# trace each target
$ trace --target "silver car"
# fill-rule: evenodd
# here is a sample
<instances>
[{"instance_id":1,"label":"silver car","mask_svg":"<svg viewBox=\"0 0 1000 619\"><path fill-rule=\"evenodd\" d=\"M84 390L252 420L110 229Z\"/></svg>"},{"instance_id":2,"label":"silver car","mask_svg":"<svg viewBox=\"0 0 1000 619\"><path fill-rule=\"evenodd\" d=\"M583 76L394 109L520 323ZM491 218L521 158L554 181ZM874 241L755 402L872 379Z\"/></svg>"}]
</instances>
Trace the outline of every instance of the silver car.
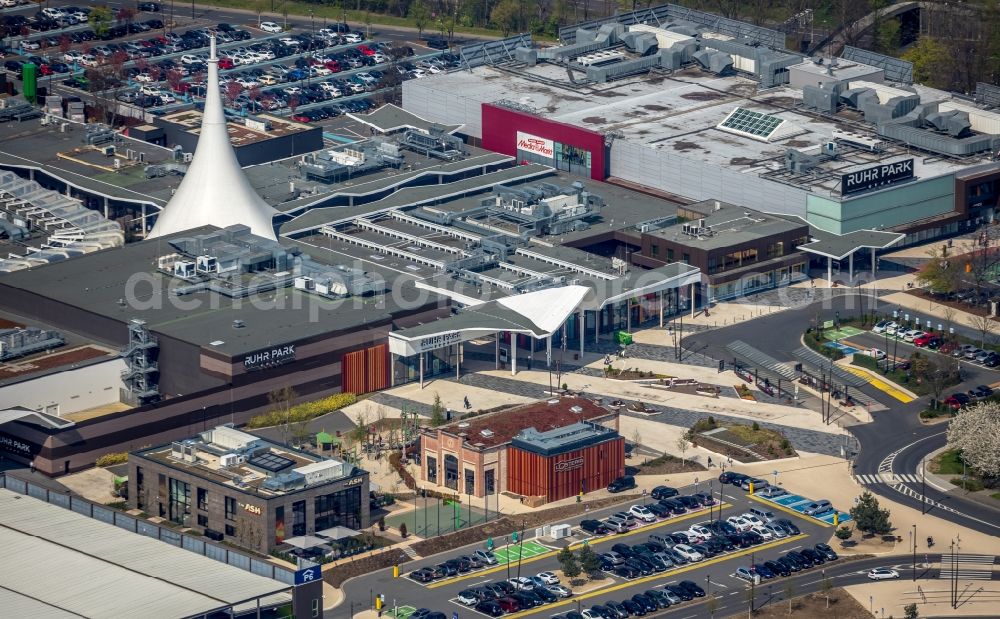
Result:
<instances>
[{"instance_id":1,"label":"silver car","mask_svg":"<svg viewBox=\"0 0 1000 619\"><path fill-rule=\"evenodd\" d=\"M786 538L788 534L783 527L772 523L767 523L763 528L770 532L775 539L781 539Z\"/></svg>"},{"instance_id":2,"label":"silver car","mask_svg":"<svg viewBox=\"0 0 1000 619\"><path fill-rule=\"evenodd\" d=\"M981 349L977 347L972 347L970 350L966 351L964 355L965 359L972 360L976 359L979 354L986 352Z\"/></svg>"}]
</instances>

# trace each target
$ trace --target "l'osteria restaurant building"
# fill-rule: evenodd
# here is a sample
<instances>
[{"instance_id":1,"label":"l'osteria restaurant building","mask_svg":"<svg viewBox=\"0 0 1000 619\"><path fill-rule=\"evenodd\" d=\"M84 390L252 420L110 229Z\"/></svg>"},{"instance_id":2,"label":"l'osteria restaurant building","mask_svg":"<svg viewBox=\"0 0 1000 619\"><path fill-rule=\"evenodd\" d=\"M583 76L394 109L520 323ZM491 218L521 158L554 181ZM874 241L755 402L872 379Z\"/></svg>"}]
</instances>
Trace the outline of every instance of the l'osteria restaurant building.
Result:
<instances>
[{"instance_id":1,"label":"l'osteria restaurant building","mask_svg":"<svg viewBox=\"0 0 1000 619\"><path fill-rule=\"evenodd\" d=\"M442 490L478 497L506 492L526 497L536 504L554 501L603 488L624 473L624 441L618 432L618 413L588 399L577 397L563 397L533 403L421 431L421 479L438 485Z\"/></svg>"}]
</instances>

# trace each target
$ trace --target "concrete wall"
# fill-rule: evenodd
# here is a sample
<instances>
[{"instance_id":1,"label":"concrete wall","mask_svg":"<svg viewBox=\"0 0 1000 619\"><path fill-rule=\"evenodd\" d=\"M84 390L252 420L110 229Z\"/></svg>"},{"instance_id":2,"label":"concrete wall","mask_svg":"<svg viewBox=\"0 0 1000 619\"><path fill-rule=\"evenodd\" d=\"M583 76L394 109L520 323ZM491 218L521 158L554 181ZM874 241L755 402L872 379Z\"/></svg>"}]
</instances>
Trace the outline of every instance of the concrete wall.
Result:
<instances>
[{"instance_id":1,"label":"concrete wall","mask_svg":"<svg viewBox=\"0 0 1000 619\"><path fill-rule=\"evenodd\" d=\"M807 201L807 218L810 223L831 232L839 234L882 226L887 228L951 212L955 206L955 186L954 175L949 175L911 183L861 195L843 202L839 199L810 194Z\"/></svg>"},{"instance_id":2,"label":"concrete wall","mask_svg":"<svg viewBox=\"0 0 1000 619\"><path fill-rule=\"evenodd\" d=\"M625 140L616 140L610 148L610 176L669 192L695 200L716 199L753 208L761 211L804 216L806 212L806 190L760 178L756 172L742 173L739 167L729 168L710 164L672 152L652 148L642 144Z\"/></svg>"},{"instance_id":3,"label":"concrete wall","mask_svg":"<svg viewBox=\"0 0 1000 619\"><path fill-rule=\"evenodd\" d=\"M119 401L119 389L122 385L120 374L125 368L125 362L119 358L112 358L106 361L71 370L50 374L33 379L11 384L0 389L0 408L18 406L45 411L48 406L56 406L59 413L66 414Z\"/></svg>"},{"instance_id":4,"label":"concrete wall","mask_svg":"<svg viewBox=\"0 0 1000 619\"><path fill-rule=\"evenodd\" d=\"M461 123L465 125L457 132L476 138L482 138L483 134L481 102L473 98L467 93L448 92L441 89L440 80L430 79L416 79L403 82L402 100L404 109L430 121L450 125Z\"/></svg>"}]
</instances>

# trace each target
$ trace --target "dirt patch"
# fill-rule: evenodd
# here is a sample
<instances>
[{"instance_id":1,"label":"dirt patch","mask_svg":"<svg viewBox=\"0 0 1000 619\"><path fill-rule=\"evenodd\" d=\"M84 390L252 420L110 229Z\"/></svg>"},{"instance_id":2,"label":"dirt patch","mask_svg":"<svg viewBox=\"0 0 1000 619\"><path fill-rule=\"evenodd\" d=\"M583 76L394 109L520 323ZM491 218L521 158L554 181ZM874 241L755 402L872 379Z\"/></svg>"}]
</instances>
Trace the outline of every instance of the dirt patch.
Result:
<instances>
[{"instance_id":1,"label":"dirt patch","mask_svg":"<svg viewBox=\"0 0 1000 619\"><path fill-rule=\"evenodd\" d=\"M24 325L11 321L6 319L0 318L0 329L24 328Z\"/></svg>"},{"instance_id":2,"label":"dirt patch","mask_svg":"<svg viewBox=\"0 0 1000 619\"><path fill-rule=\"evenodd\" d=\"M695 91L697 92L684 93L679 96L685 99L695 101L713 101L726 98L728 96L720 92L709 91Z\"/></svg>"},{"instance_id":3,"label":"dirt patch","mask_svg":"<svg viewBox=\"0 0 1000 619\"><path fill-rule=\"evenodd\" d=\"M651 111L667 111L671 109L670 106L667 106L655 104L648 104L640 106L644 109Z\"/></svg>"},{"instance_id":4,"label":"dirt patch","mask_svg":"<svg viewBox=\"0 0 1000 619\"><path fill-rule=\"evenodd\" d=\"M690 460L685 460L666 454L638 466L638 475L666 475L678 473L698 471L703 471L708 470L703 466Z\"/></svg>"},{"instance_id":5,"label":"dirt patch","mask_svg":"<svg viewBox=\"0 0 1000 619\"><path fill-rule=\"evenodd\" d=\"M952 299L945 299L918 288L905 290L906 293L938 305L943 305L971 314L978 316L986 316L988 313L985 307L978 305L970 305L960 300ZM961 260L963 256L958 256L957 259ZM996 321L996 317L992 320Z\"/></svg>"},{"instance_id":6,"label":"dirt patch","mask_svg":"<svg viewBox=\"0 0 1000 619\"><path fill-rule=\"evenodd\" d=\"M728 92L743 97L749 97L754 95L756 91L756 86L749 84L735 84L726 90Z\"/></svg>"},{"instance_id":7,"label":"dirt patch","mask_svg":"<svg viewBox=\"0 0 1000 619\"><path fill-rule=\"evenodd\" d=\"M743 157L734 157L736 158L731 158L730 163L732 165L752 165L756 162L754 159Z\"/></svg>"},{"instance_id":8,"label":"dirt patch","mask_svg":"<svg viewBox=\"0 0 1000 619\"><path fill-rule=\"evenodd\" d=\"M606 123L606 119L603 117L594 116L590 116L582 119L582 123L593 124L602 124Z\"/></svg>"},{"instance_id":9,"label":"dirt patch","mask_svg":"<svg viewBox=\"0 0 1000 619\"><path fill-rule=\"evenodd\" d=\"M801 140L796 140L789 140L783 145L790 147L797 148L802 147L806 147L810 146L810 142Z\"/></svg>"},{"instance_id":10,"label":"dirt patch","mask_svg":"<svg viewBox=\"0 0 1000 619\"><path fill-rule=\"evenodd\" d=\"M701 149L701 146L696 143L688 141L680 140L673 144L673 149L680 151L685 151L692 150Z\"/></svg>"},{"instance_id":11,"label":"dirt patch","mask_svg":"<svg viewBox=\"0 0 1000 619\"><path fill-rule=\"evenodd\" d=\"M0 380L26 375L44 370L72 364L109 355L106 351L88 346L84 346L57 354L45 354L16 363L0 366Z\"/></svg>"},{"instance_id":12,"label":"dirt patch","mask_svg":"<svg viewBox=\"0 0 1000 619\"><path fill-rule=\"evenodd\" d=\"M839 619L871 619L872 615L858 602L842 588L835 588L830 591L829 596L819 593L814 593L791 599L791 606L792 610L789 614L789 603L785 600L774 602L755 612L754 617L768 619L796 618L807 619L813 619L817 617L835 617ZM737 618L745 617L746 613L741 613L730 617Z\"/></svg>"},{"instance_id":13,"label":"dirt patch","mask_svg":"<svg viewBox=\"0 0 1000 619\"><path fill-rule=\"evenodd\" d=\"M649 115L647 112L640 110L631 110L625 113L627 117L641 117Z\"/></svg>"}]
</instances>

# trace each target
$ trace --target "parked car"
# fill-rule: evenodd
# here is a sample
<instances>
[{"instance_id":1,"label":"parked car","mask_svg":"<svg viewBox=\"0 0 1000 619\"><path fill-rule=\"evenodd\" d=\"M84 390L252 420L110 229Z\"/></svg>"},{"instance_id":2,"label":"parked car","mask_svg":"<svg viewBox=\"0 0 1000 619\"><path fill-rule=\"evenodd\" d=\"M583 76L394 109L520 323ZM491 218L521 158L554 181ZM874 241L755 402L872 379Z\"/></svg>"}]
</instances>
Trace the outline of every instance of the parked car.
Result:
<instances>
[{"instance_id":1,"label":"parked car","mask_svg":"<svg viewBox=\"0 0 1000 619\"><path fill-rule=\"evenodd\" d=\"M803 510L803 514L810 516L815 516L826 512L832 510L832 504L826 499L807 504Z\"/></svg>"},{"instance_id":2,"label":"parked car","mask_svg":"<svg viewBox=\"0 0 1000 619\"><path fill-rule=\"evenodd\" d=\"M472 555L477 558L485 565L494 565L498 562L495 556L492 552L484 550L476 550Z\"/></svg>"},{"instance_id":3,"label":"parked car","mask_svg":"<svg viewBox=\"0 0 1000 619\"><path fill-rule=\"evenodd\" d=\"M572 596L572 591L566 587L560 584L547 585L546 590L547 590L560 598L567 598Z\"/></svg>"},{"instance_id":4,"label":"parked car","mask_svg":"<svg viewBox=\"0 0 1000 619\"><path fill-rule=\"evenodd\" d=\"M719 475L718 479L720 483L726 484L730 484L739 486L743 480L749 477L749 476L731 471L726 471Z\"/></svg>"},{"instance_id":5,"label":"parked car","mask_svg":"<svg viewBox=\"0 0 1000 619\"><path fill-rule=\"evenodd\" d=\"M981 385L969 390L969 395L974 398L978 399L982 399L990 397L994 393L993 389L985 385Z\"/></svg>"},{"instance_id":6,"label":"parked car","mask_svg":"<svg viewBox=\"0 0 1000 619\"><path fill-rule=\"evenodd\" d=\"M555 574L549 571L545 571L536 575L545 585L559 584L560 580Z\"/></svg>"},{"instance_id":7,"label":"parked car","mask_svg":"<svg viewBox=\"0 0 1000 619\"><path fill-rule=\"evenodd\" d=\"M635 480L633 476L624 476L614 480L608 485L607 490L612 493L616 493L631 489L636 488Z\"/></svg>"},{"instance_id":8,"label":"parked car","mask_svg":"<svg viewBox=\"0 0 1000 619\"><path fill-rule=\"evenodd\" d=\"M964 358L968 360L975 360L978 356L986 351L983 350L977 347L973 347L972 349L965 352Z\"/></svg>"},{"instance_id":9,"label":"parked car","mask_svg":"<svg viewBox=\"0 0 1000 619\"><path fill-rule=\"evenodd\" d=\"M899 572L890 568L874 568L868 572L867 577L872 580L877 580L896 579L900 578Z\"/></svg>"},{"instance_id":10,"label":"parked car","mask_svg":"<svg viewBox=\"0 0 1000 619\"><path fill-rule=\"evenodd\" d=\"M759 584L761 579L759 574L754 571L752 567L739 567L735 570L734 577L756 584Z\"/></svg>"},{"instance_id":11,"label":"parked car","mask_svg":"<svg viewBox=\"0 0 1000 619\"><path fill-rule=\"evenodd\" d=\"M955 393L945 399L944 404L945 404L954 410L958 410L971 403L971 399L967 394L961 393Z\"/></svg>"},{"instance_id":12,"label":"parked car","mask_svg":"<svg viewBox=\"0 0 1000 619\"><path fill-rule=\"evenodd\" d=\"M790 574L790 570L787 565L779 561L765 561L763 566L765 566L778 576L785 577Z\"/></svg>"},{"instance_id":13,"label":"parked car","mask_svg":"<svg viewBox=\"0 0 1000 619\"><path fill-rule=\"evenodd\" d=\"M872 331L877 334L881 334L885 332L888 328L892 327L893 329L897 326L895 322L887 320L883 320L878 322L872 327Z\"/></svg>"},{"instance_id":14,"label":"parked car","mask_svg":"<svg viewBox=\"0 0 1000 619\"><path fill-rule=\"evenodd\" d=\"M699 552L690 546L685 544L678 544L671 549L678 553L690 562L695 562L703 560L705 558L703 554Z\"/></svg>"},{"instance_id":15,"label":"parked car","mask_svg":"<svg viewBox=\"0 0 1000 619\"><path fill-rule=\"evenodd\" d=\"M937 348L940 344L940 339L937 335L930 333L926 333L919 337L913 339L914 346L921 347Z\"/></svg>"},{"instance_id":16,"label":"parked car","mask_svg":"<svg viewBox=\"0 0 1000 619\"><path fill-rule=\"evenodd\" d=\"M909 342L913 342L918 337L926 335L924 331L918 329L914 329L904 332L903 337L904 341Z\"/></svg>"},{"instance_id":17,"label":"parked car","mask_svg":"<svg viewBox=\"0 0 1000 619\"><path fill-rule=\"evenodd\" d=\"M761 579L770 579L775 578L777 574L772 570L764 563L757 563L752 566L753 571L760 575Z\"/></svg>"},{"instance_id":18,"label":"parked car","mask_svg":"<svg viewBox=\"0 0 1000 619\"><path fill-rule=\"evenodd\" d=\"M651 491L650 496L656 500L665 499L677 496L680 492L675 488L664 486L657 486Z\"/></svg>"},{"instance_id":19,"label":"parked car","mask_svg":"<svg viewBox=\"0 0 1000 619\"><path fill-rule=\"evenodd\" d=\"M579 526L581 530L592 535L602 536L608 534L610 531L608 527L603 523L597 520L589 519L581 521Z\"/></svg>"},{"instance_id":20,"label":"parked car","mask_svg":"<svg viewBox=\"0 0 1000 619\"><path fill-rule=\"evenodd\" d=\"M780 496L787 494L787 491L777 486L769 486L758 492L754 492L759 496L766 498L772 498Z\"/></svg>"},{"instance_id":21,"label":"parked car","mask_svg":"<svg viewBox=\"0 0 1000 619\"><path fill-rule=\"evenodd\" d=\"M838 555L836 553L828 544L822 543L817 543L814 547L815 551L820 554L828 561L833 561L838 559Z\"/></svg>"},{"instance_id":22,"label":"parked car","mask_svg":"<svg viewBox=\"0 0 1000 619\"><path fill-rule=\"evenodd\" d=\"M791 521L787 519L780 519L773 521L773 523L784 528L786 532L790 535L799 535L801 532L799 528Z\"/></svg>"},{"instance_id":23,"label":"parked car","mask_svg":"<svg viewBox=\"0 0 1000 619\"><path fill-rule=\"evenodd\" d=\"M265 32L274 33L279 33L283 31L282 26L274 22L270 21L265 21L260 23L260 29Z\"/></svg>"},{"instance_id":24,"label":"parked car","mask_svg":"<svg viewBox=\"0 0 1000 619\"><path fill-rule=\"evenodd\" d=\"M498 601L492 600L485 600L478 603L474 606L475 610L490 617L499 617L506 613Z\"/></svg>"},{"instance_id":25,"label":"parked car","mask_svg":"<svg viewBox=\"0 0 1000 619\"><path fill-rule=\"evenodd\" d=\"M657 517L644 506L636 504L629 507L629 512L638 520L648 523L654 522Z\"/></svg>"},{"instance_id":26,"label":"parked car","mask_svg":"<svg viewBox=\"0 0 1000 619\"><path fill-rule=\"evenodd\" d=\"M742 516L731 516L725 520L739 532L743 532L751 529L754 524Z\"/></svg>"},{"instance_id":27,"label":"parked car","mask_svg":"<svg viewBox=\"0 0 1000 619\"><path fill-rule=\"evenodd\" d=\"M885 352L880 349L876 348L870 348L859 351L861 354L875 358L878 361L884 360L888 356Z\"/></svg>"}]
</instances>

